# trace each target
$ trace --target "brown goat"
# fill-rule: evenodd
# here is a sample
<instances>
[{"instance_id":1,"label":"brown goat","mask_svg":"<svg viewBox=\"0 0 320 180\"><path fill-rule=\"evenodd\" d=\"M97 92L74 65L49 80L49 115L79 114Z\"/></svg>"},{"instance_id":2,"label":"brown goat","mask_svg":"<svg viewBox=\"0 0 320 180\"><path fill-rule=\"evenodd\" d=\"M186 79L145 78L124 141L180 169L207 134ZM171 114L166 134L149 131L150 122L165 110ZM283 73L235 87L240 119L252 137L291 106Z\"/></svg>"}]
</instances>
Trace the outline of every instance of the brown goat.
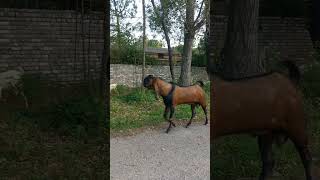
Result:
<instances>
[{"instance_id":1,"label":"brown goat","mask_svg":"<svg viewBox=\"0 0 320 180\"><path fill-rule=\"evenodd\" d=\"M248 78L240 80L230 81L217 77L212 78L211 83L211 126L210 130L211 138L211 144L217 138L221 136L238 133L248 133L258 135L258 142L262 160L262 172L260 176L260 180L264 180L272 174L273 161L272 156L272 144L279 134L285 135L291 139L299 153L305 169L306 179L311 180L311 156L308 147L308 139L306 131L306 122L303 110L303 103L302 97L296 86L286 77L279 73L269 73L268 75L252 78ZM292 63L286 63L287 67L289 68L290 76L296 83L299 76L298 68Z\"/></svg>"},{"instance_id":2,"label":"brown goat","mask_svg":"<svg viewBox=\"0 0 320 180\"><path fill-rule=\"evenodd\" d=\"M175 124L171 120L175 110L175 106L182 104L190 104L191 106L192 116L186 126L186 129L190 125L196 113L194 108L199 104L202 108L206 117L205 125L208 123L205 94L204 90L202 88L204 84L201 80L197 82L201 85L196 84L191 86L185 87L181 87L176 85L172 83L165 82L165 81L158 77L154 77L153 75L148 75L144 80L144 87L154 90L156 94L157 100L159 95L163 97L164 102L165 106L164 118L170 123L166 131L168 133L172 124L175 128ZM170 110L170 115L169 120L167 116L169 112Z\"/></svg>"}]
</instances>

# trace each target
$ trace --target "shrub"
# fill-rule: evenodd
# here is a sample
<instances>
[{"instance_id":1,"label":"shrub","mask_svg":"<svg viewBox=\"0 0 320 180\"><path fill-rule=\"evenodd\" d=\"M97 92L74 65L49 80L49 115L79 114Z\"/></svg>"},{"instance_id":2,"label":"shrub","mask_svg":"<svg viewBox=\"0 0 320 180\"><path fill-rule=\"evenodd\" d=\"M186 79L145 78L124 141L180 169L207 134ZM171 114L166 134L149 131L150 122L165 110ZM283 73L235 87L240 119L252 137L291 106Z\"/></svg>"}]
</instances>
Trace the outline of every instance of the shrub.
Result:
<instances>
[{"instance_id":1,"label":"shrub","mask_svg":"<svg viewBox=\"0 0 320 180\"><path fill-rule=\"evenodd\" d=\"M153 92L146 90L142 90L139 88L133 88L128 94L123 96L119 96L119 100L120 99L125 102L130 104L134 103L149 102L154 100L155 98Z\"/></svg>"},{"instance_id":2,"label":"shrub","mask_svg":"<svg viewBox=\"0 0 320 180\"><path fill-rule=\"evenodd\" d=\"M64 86L47 81L40 80L39 75L26 75L20 80L22 85L21 90L24 94L30 106L26 108L11 108L10 111L13 111L14 117L15 117L13 123L21 123L25 124L30 123L34 124L39 128L43 130L51 130L59 133L63 135L69 135L79 137L84 137L98 134L105 126L105 118L103 101L96 97L96 93L88 91L90 88L86 86ZM10 104L10 98L7 103Z\"/></svg>"},{"instance_id":3,"label":"shrub","mask_svg":"<svg viewBox=\"0 0 320 180\"><path fill-rule=\"evenodd\" d=\"M86 97L84 98L79 98L51 105L51 106L44 108L40 111L34 112L28 110L16 112L15 122L26 123L32 123L36 124L39 128L46 131L48 130L52 130L62 135L69 135L74 136L80 138L97 135L100 133L99 130L103 130L103 127L105 127L104 115L104 111L102 102L92 97Z\"/></svg>"}]
</instances>

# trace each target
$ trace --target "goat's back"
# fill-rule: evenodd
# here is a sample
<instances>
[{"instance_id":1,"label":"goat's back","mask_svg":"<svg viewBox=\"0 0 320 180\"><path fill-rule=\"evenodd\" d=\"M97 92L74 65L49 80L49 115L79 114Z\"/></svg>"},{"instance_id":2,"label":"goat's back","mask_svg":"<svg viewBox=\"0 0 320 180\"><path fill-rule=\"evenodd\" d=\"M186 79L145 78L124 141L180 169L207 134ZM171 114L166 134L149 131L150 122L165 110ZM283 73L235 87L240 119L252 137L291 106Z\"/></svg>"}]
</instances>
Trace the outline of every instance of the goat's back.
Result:
<instances>
[{"instance_id":1,"label":"goat's back","mask_svg":"<svg viewBox=\"0 0 320 180\"><path fill-rule=\"evenodd\" d=\"M194 86L182 87L177 86L175 91L174 92L174 103L175 105L184 104L201 104L206 103L205 98L205 93L203 89L198 85L192 85Z\"/></svg>"},{"instance_id":2,"label":"goat's back","mask_svg":"<svg viewBox=\"0 0 320 180\"><path fill-rule=\"evenodd\" d=\"M300 121L291 119L294 115L297 118L302 118L302 103L300 95L296 88L288 78L278 73L274 73L269 75L256 78L234 81L227 81L217 78L211 81L211 105L210 109L211 114L210 118L211 118L212 137L228 134L247 132L257 132L267 130L281 130L288 127L287 125L288 121Z\"/></svg>"}]
</instances>

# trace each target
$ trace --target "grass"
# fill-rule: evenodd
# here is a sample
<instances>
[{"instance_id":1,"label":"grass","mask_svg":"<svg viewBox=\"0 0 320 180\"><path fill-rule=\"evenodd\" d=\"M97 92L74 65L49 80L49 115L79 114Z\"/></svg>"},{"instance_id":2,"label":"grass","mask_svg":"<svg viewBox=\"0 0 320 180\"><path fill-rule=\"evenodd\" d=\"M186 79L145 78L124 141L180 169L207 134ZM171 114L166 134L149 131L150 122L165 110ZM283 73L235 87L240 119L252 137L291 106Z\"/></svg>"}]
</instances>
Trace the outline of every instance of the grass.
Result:
<instances>
[{"instance_id":1,"label":"grass","mask_svg":"<svg viewBox=\"0 0 320 180\"><path fill-rule=\"evenodd\" d=\"M24 93L29 104L28 108L25 107L24 98L8 89L4 93L5 99L0 101L0 169L1 179L107 179L109 176L108 136L106 134L107 130L105 125L104 113L102 102L92 94L84 91L86 87L72 86L40 85L37 79L33 77L23 77L21 84L20 91Z\"/></svg>"},{"instance_id":2,"label":"grass","mask_svg":"<svg viewBox=\"0 0 320 180\"><path fill-rule=\"evenodd\" d=\"M156 126L162 123L166 123L163 117L164 109L164 105L162 101L156 101L154 93L150 90L142 90L139 88L131 88L124 86L116 86L118 87L111 92L110 105L110 126L111 132L115 132L124 131L130 129L134 129L146 127L151 126ZM174 118L175 121L183 121L187 122L191 116L191 110L190 105L181 105L176 107ZM197 113L195 121L203 120L204 122L205 117L201 108L199 107L195 109ZM209 83L206 83L205 87L208 101L209 99Z\"/></svg>"}]
</instances>

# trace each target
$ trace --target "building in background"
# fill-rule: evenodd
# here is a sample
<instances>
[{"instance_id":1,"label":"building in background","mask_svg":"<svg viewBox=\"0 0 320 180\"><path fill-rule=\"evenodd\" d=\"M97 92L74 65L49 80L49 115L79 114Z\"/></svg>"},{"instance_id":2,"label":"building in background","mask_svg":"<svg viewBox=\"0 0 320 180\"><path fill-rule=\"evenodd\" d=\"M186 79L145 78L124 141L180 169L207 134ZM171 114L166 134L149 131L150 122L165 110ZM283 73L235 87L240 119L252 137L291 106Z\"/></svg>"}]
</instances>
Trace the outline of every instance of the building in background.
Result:
<instances>
[{"instance_id":1,"label":"building in background","mask_svg":"<svg viewBox=\"0 0 320 180\"><path fill-rule=\"evenodd\" d=\"M161 64L168 65L169 63L168 49L166 48L146 48L146 55L150 57L155 61L157 61L156 64ZM174 49L172 51L173 57L173 61L174 65L177 65L181 63L182 57L181 53L180 53Z\"/></svg>"}]
</instances>

